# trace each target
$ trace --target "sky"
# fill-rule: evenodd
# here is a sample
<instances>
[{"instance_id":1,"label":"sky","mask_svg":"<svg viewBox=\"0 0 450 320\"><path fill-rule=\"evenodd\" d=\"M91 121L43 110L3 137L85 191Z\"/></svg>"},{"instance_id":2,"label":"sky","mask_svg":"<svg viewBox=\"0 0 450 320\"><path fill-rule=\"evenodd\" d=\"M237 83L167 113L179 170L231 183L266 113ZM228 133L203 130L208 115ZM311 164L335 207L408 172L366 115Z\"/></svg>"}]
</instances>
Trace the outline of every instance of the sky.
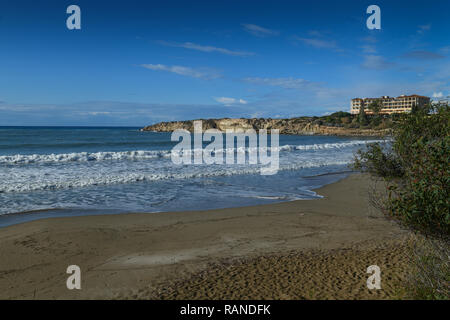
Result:
<instances>
[{"instance_id":1,"label":"sky","mask_svg":"<svg viewBox=\"0 0 450 320\"><path fill-rule=\"evenodd\" d=\"M70 0L46 1L0 0L0 125L111 126L143 126L161 121L229 117L273 117L319 116L342 110L349 111L351 98L359 97L398 96L402 94L421 94L437 99L450 95L450 0L411 1L347 0L314 1L214 0L204 1ZM78 5L81 11L81 29L69 30L66 25L68 5ZM367 29L366 21L371 15L365 12L369 5L378 5L381 11L381 29Z\"/></svg>"}]
</instances>

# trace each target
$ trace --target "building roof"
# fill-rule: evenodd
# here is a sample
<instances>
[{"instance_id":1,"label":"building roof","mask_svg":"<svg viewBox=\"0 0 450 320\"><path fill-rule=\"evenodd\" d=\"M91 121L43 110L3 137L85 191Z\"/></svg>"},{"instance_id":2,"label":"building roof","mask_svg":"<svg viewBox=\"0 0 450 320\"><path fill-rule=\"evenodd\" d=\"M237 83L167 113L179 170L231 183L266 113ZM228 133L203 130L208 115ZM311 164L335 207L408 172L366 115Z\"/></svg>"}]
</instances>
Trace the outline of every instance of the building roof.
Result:
<instances>
[{"instance_id":1,"label":"building roof","mask_svg":"<svg viewBox=\"0 0 450 320\"><path fill-rule=\"evenodd\" d=\"M430 99L430 97L424 96L413 94L414 95L404 96L407 97L414 97L425 98Z\"/></svg>"},{"instance_id":2,"label":"building roof","mask_svg":"<svg viewBox=\"0 0 450 320\"><path fill-rule=\"evenodd\" d=\"M403 95L396 97L391 97L387 96L387 98L383 97L375 98L363 98L365 99L359 98L355 98L350 101L365 100L383 99L398 99L403 98L414 97L430 99L429 97L419 95L415 94L411 94L413 95Z\"/></svg>"}]
</instances>

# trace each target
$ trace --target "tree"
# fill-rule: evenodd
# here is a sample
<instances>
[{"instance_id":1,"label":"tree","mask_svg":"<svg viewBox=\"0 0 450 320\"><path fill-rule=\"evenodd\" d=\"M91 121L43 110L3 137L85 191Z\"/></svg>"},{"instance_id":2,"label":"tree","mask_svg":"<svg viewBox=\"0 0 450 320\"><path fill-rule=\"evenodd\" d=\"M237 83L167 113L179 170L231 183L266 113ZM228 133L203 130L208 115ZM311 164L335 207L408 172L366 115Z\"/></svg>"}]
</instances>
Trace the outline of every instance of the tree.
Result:
<instances>
[{"instance_id":1,"label":"tree","mask_svg":"<svg viewBox=\"0 0 450 320\"><path fill-rule=\"evenodd\" d=\"M382 101L378 99L369 104L368 108L377 116L378 116L383 106Z\"/></svg>"},{"instance_id":2,"label":"tree","mask_svg":"<svg viewBox=\"0 0 450 320\"><path fill-rule=\"evenodd\" d=\"M419 110L419 106L417 104L413 104L411 109L411 113L417 113Z\"/></svg>"},{"instance_id":3,"label":"tree","mask_svg":"<svg viewBox=\"0 0 450 320\"><path fill-rule=\"evenodd\" d=\"M367 116L364 109L365 109L364 105L362 102L361 104L358 116L358 121L360 124L360 125L364 126L368 124Z\"/></svg>"},{"instance_id":4,"label":"tree","mask_svg":"<svg viewBox=\"0 0 450 320\"><path fill-rule=\"evenodd\" d=\"M374 116L371 122L372 125L374 126L378 126L381 122L381 118L379 114L383 106L382 101L379 99L377 99L370 104L368 108L373 112Z\"/></svg>"}]
</instances>

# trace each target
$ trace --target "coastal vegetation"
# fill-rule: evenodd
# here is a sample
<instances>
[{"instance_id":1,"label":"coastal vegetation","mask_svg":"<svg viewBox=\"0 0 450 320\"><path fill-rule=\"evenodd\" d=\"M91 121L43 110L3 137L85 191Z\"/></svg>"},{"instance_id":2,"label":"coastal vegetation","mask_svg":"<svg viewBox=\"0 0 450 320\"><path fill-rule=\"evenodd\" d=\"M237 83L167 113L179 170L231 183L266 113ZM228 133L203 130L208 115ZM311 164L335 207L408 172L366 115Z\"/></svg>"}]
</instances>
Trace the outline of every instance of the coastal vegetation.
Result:
<instances>
[{"instance_id":1,"label":"coastal vegetation","mask_svg":"<svg viewBox=\"0 0 450 320\"><path fill-rule=\"evenodd\" d=\"M417 239L413 256L415 272L408 287L412 297L420 299L450 299L450 273L449 266L450 248L449 244L450 228L450 116L449 105L440 104L414 110L409 114L398 115L392 125L392 139L387 143L378 143L370 144L363 150L358 150L352 167L370 174L375 177L379 177L386 183L386 193L375 197L373 201L384 214L415 233ZM365 117L359 113L360 118Z\"/></svg>"},{"instance_id":2,"label":"coastal vegetation","mask_svg":"<svg viewBox=\"0 0 450 320\"><path fill-rule=\"evenodd\" d=\"M360 113L356 115L341 111L333 113L327 116L318 117L314 117L314 120L316 123L323 124L330 126L340 126L346 128L366 129L381 130L389 129L393 127L395 123L400 119L398 114L387 115L383 115L379 114L381 108L376 104L370 104L369 109L373 111L373 114L366 114L364 108L360 108Z\"/></svg>"},{"instance_id":3,"label":"coastal vegetation","mask_svg":"<svg viewBox=\"0 0 450 320\"><path fill-rule=\"evenodd\" d=\"M280 134L307 134L330 135L355 136L381 136L389 134L390 130L399 119L398 115L365 114L353 115L347 112L339 111L328 115L320 116L309 116L295 117L286 119L258 118L244 118L232 119L228 118L214 119L200 119L203 123L203 130L212 129L226 130L229 129L238 129L243 130L252 129L259 130L264 129L268 130L272 129L276 129L280 130ZM143 128L142 131L171 132L177 129L185 129L189 131L193 131L193 120L180 121L161 122Z\"/></svg>"}]
</instances>

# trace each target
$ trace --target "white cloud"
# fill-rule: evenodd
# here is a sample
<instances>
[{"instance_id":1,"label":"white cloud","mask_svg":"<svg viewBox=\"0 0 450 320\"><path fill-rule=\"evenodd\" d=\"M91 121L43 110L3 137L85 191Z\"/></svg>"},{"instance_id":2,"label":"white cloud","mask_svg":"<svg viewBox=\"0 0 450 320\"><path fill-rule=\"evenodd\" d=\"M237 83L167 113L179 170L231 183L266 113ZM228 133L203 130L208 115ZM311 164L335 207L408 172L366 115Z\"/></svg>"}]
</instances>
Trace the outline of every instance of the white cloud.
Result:
<instances>
[{"instance_id":1,"label":"white cloud","mask_svg":"<svg viewBox=\"0 0 450 320\"><path fill-rule=\"evenodd\" d=\"M377 52L377 48L376 46L377 40L375 37L371 36L369 36L359 39L363 43L360 47L365 54L374 54Z\"/></svg>"},{"instance_id":2,"label":"white cloud","mask_svg":"<svg viewBox=\"0 0 450 320\"><path fill-rule=\"evenodd\" d=\"M364 61L361 66L364 68L368 69L381 70L387 69L392 66L394 65L394 64L385 60L382 56L376 55L367 55L364 57Z\"/></svg>"},{"instance_id":3,"label":"white cloud","mask_svg":"<svg viewBox=\"0 0 450 320\"><path fill-rule=\"evenodd\" d=\"M311 36L315 37L319 37L323 36L323 33L317 30L311 30L307 33Z\"/></svg>"},{"instance_id":4,"label":"white cloud","mask_svg":"<svg viewBox=\"0 0 450 320\"><path fill-rule=\"evenodd\" d=\"M305 89L313 87L316 87L320 85L320 83L314 82L299 78L285 77L287 78L267 78L253 77L243 78L243 81L255 84L273 86L281 87L287 89Z\"/></svg>"},{"instance_id":5,"label":"white cloud","mask_svg":"<svg viewBox=\"0 0 450 320\"><path fill-rule=\"evenodd\" d=\"M444 54L449 54L450 52L450 46L445 46L443 47L439 50L439 51Z\"/></svg>"},{"instance_id":6,"label":"white cloud","mask_svg":"<svg viewBox=\"0 0 450 320\"><path fill-rule=\"evenodd\" d=\"M443 93L441 92L434 92L432 96L434 98L441 98L443 97Z\"/></svg>"},{"instance_id":7,"label":"white cloud","mask_svg":"<svg viewBox=\"0 0 450 320\"><path fill-rule=\"evenodd\" d=\"M91 112L87 112L84 114L89 115L95 116L100 115L110 115L111 113L112 112L100 111L95 111Z\"/></svg>"},{"instance_id":8,"label":"white cloud","mask_svg":"<svg viewBox=\"0 0 450 320\"><path fill-rule=\"evenodd\" d=\"M220 118L224 117L235 118L244 117L248 116L250 112L254 112L256 107L249 106L245 108L218 108L217 103L203 104L177 104L141 103L133 101L129 102L125 101L87 101L70 104L55 104L51 105L37 104L14 104L6 103L0 104L0 125L40 125L47 126L52 125L71 126L86 125L95 126L99 125L106 126L142 126L161 121L168 121L183 120L203 118Z\"/></svg>"},{"instance_id":9,"label":"white cloud","mask_svg":"<svg viewBox=\"0 0 450 320\"><path fill-rule=\"evenodd\" d=\"M256 36L260 37L275 36L279 35L279 32L277 31L268 29L257 25L251 24L242 24L244 30L253 35Z\"/></svg>"},{"instance_id":10,"label":"white cloud","mask_svg":"<svg viewBox=\"0 0 450 320\"><path fill-rule=\"evenodd\" d=\"M426 24L428 25L419 25L418 28L417 33L422 34L425 32L430 30L431 28L431 24Z\"/></svg>"},{"instance_id":11,"label":"white cloud","mask_svg":"<svg viewBox=\"0 0 450 320\"><path fill-rule=\"evenodd\" d=\"M234 56L248 56L255 55L255 53L235 50L231 50L224 48L215 47L213 46L201 45L190 42L179 43L175 43L163 41L158 42L164 45L174 47L178 47L210 53L211 52L217 52L223 54Z\"/></svg>"},{"instance_id":12,"label":"white cloud","mask_svg":"<svg viewBox=\"0 0 450 320\"><path fill-rule=\"evenodd\" d=\"M376 53L376 47L374 45L370 45L368 44L366 45L362 45L361 48L362 48L364 53L366 53L371 54Z\"/></svg>"},{"instance_id":13,"label":"white cloud","mask_svg":"<svg viewBox=\"0 0 450 320\"><path fill-rule=\"evenodd\" d=\"M226 106L231 106L237 104L246 104L248 103L246 100L233 98L227 97L215 97L214 99L218 102L223 104Z\"/></svg>"},{"instance_id":14,"label":"white cloud","mask_svg":"<svg viewBox=\"0 0 450 320\"><path fill-rule=\"evenodd\" d=\"M430 51L422 50L417 50L413 51L410 51L404 54L403 57L408 58L424 60L432 60L445 58L443 55L435 53Z\"/></svg>"},{"instance_id":15,"label":"white cloud","mask_svg":"<svg viewBox=\"0 0 450 320\"><path fill-rule=\"evenodd\" d=\"M173 65L175 66L169 66L161 64L141 64L140 66L147 69L159 71L165 71L175 73L180 75L192 77L196 78L209 79L214 79L220 77L218 73L211 70L203 69L196 69L189 67L179 66Z\"/></svg>"},{"instance_id":16,"label":"white cloud","mask_svg":"<svg viewBox=\"0 0 450 320\"><path fill-rule=\"evenodd\" d=\"M324 49L337 49L338 47L336 41L332 40L328 40L312 38L305 38L294 36L295 40L302 42L307 45L317 48Z\"/></svg>"},{"instance_id":17,"label":"white cloud","mask_svg":"<svg viewBox=\"0 0 450 320\"><path fill-rule=\"evenodd\" d=\"M371 43L373 44L378 42L378 40L373 36L369 36L359 39L364 42Z\"/></svg>"}]
</instances>

